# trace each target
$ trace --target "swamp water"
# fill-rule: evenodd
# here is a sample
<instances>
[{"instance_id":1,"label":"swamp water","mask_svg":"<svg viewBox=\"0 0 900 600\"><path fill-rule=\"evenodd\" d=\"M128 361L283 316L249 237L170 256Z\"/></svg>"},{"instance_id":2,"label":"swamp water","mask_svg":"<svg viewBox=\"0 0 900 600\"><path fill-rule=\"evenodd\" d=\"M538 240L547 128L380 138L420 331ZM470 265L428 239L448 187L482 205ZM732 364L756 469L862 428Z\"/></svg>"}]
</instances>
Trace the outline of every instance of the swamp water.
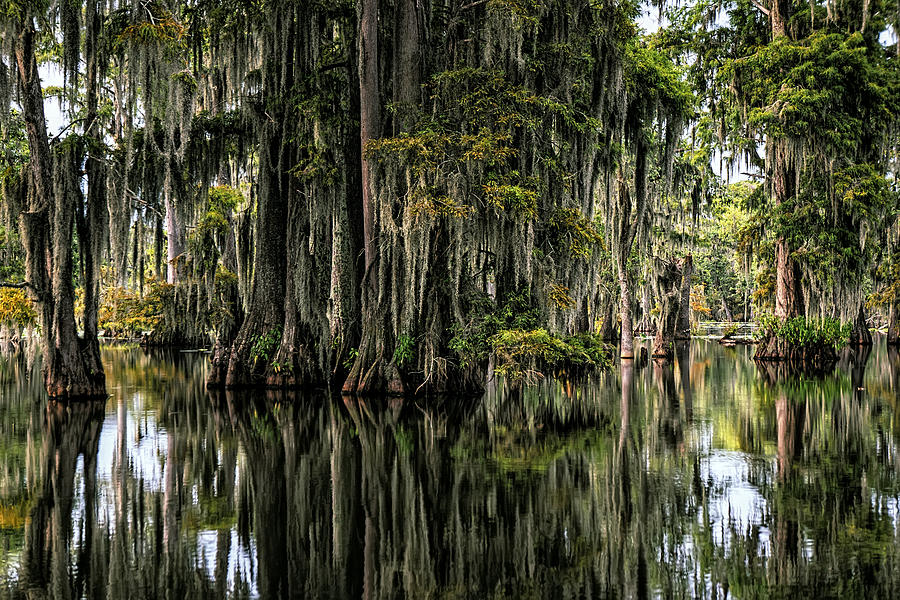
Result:
<instances>
[{"instance_id":1,"label":"swamp water","mask_svg":"<svg viewBox=\"0 0 900 600\"><path fill-rule=\"evenodd\" d=\"M900 596L900 459L899 356L879 342L863 366L848 353L830 376L770 381L752 364L749 347L723 348L705 339L680 346L675 366L616 369L585 385L547 381L519 393L491 388L483 400L461 402L333 401L322 395L209 393L203 388L207 357L195 354L145 354L141 349L104 349L110 399L62 406L47 403L21 360L8 360L0 371L0 597L95 598L396 598L493 598L794 597L887 598Z\"/></svg>"}]
</instances>

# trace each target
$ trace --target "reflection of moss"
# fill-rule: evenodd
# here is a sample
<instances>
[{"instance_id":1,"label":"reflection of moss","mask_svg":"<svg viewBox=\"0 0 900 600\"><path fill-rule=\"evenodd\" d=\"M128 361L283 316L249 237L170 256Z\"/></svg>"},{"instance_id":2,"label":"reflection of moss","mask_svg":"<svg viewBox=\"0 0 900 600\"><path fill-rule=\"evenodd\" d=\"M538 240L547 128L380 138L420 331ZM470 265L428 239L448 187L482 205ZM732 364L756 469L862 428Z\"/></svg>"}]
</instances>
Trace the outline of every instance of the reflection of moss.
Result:
<instances>
[{"instance_id":1,"label":"reflection of moss","mask_svg":"<svg viewBox=\"0 0 900 600\"><path fill-rule=\"evenodd\" d=\"M193 505L183 516L183 522L186 529L193 532L207 530L229 530L237 524L236 512L230 504L231 499L227 497L201 497L198 504Z\"/></svg>"},{"instance_id":2,"label":"reflection of moss","mask_svg":"<svg viewBox=\"0 0 900 600\"><path fill-rule=\"evenodd\" d=\"M462 440L451 448L450 453L453 458L462 462L476 462L479 456L497 466L501 472L510 474L545 473L554 462L570 453L587 451L595 458L605 455L609 448L610 438L605 431L585 430L563 435L550 432L535 439L527 429L496 427L492 432L492 441L483 444L479 451L477 442L473 440Z\"/></svg>"}]
</instances>

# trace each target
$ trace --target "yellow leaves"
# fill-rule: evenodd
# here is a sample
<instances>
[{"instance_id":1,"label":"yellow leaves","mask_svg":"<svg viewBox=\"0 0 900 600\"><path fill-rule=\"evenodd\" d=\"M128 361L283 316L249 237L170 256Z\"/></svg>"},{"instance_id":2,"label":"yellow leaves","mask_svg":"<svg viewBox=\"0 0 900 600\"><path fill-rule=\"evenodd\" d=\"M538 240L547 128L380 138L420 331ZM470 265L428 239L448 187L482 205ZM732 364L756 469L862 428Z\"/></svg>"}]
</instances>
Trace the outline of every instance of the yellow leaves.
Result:
<instances>
[{"instance_id":1,"label":"yellow leaves","mask_svg":"<svg viewBox=\"0 0 900 600\"><path fill-rule=\"evenodd\" d=\"M145 44L150 44L158 42L172 42L183 45L186 32L186 28L169 15L165 17L151 21L141 22L127 26L118 36L117 41L121 43L127 41Z\"/></svg>"},{"instance_id":2,"label":"yellow leaves","mask_svg":"<svg viewBox=\"0 0 900 600\"><path fill-rule=\"evenodd\" d=\"M558 284L550 284L548 291L548 298L553 305L560 309L573 309L576 303L571 297L569 288Z\"/></svg>"},{"instance_id":3,"label":"yellow leaves","mask_svg":"<svg viewBox=\"0 0 900 600\"><path fill-rule=\"evenodd\" d=\"M37 315L32 302L23 289L3 288L0 291L0 323L15 328L30 327L35 325L37 320Z\"/></svg>"},{"instance_id":4,"label":"yellow leaves","mask_svg":"<svg viewBox=\"0 0 900 600\"><path fill-rule=\"evenodd\" d=\"M482 185L485 203L498 211L512 211L532 219L537 217L537 208L539 196L537 191L517 185L490 183Z\"/></svg>"},{"instance_id":5,"label":"yellow leaves","mask_svg":"<svg viewBox=\"0 0 900 600\"><path fill-rule=\"evenodd\" d=\"M487 161L494 164L504 161L515 156L517 152L509 144L511 136L507 134L499 134L482 130L477 135L463 135L460 139L460 145L463 150L462 159L466 160Z\"/></svg>"},{"instance_id":6,"label":"yellow leaves","mask_svg":"<svg viewBox=\"0 0 900 600\"><path fill-rule=\"evenodd\" d=\"M588 219L579 211L575 209L561 208L556 211L550 221L551 228L559 240L566 248L571 256L586 258L590 256L594 247L603 243L602 237L594 223Z\"/></svg>"},{"instance_id":7,"label":"yellow leaves","mask_svg":"<svg viewBox=\"0 0 900 600\"><path fill-rule=\"evenodd\" d=\"M143 298L134 291L119 287L109 287L104 291L99 310L98 321L100 329L110 334L138 334L142 332L155 330L163 320L165 312L174 306L174 285L162 282L152 282Z\"/></svg>"},{"instance_id":8,"label":"yellow leaves","mask_svg":"<svg viewBox=\"0 0 900 600\"><path fill-rule=\"evenodd\" d=\"M471 206L461 203L446 195L434 195L422 190L419 190L413 194L415 198L409 209L411 214L415 216L425 215L433 218L438 217L461 218L465 218L474 210Z\"/></svg>"}]
</instances>

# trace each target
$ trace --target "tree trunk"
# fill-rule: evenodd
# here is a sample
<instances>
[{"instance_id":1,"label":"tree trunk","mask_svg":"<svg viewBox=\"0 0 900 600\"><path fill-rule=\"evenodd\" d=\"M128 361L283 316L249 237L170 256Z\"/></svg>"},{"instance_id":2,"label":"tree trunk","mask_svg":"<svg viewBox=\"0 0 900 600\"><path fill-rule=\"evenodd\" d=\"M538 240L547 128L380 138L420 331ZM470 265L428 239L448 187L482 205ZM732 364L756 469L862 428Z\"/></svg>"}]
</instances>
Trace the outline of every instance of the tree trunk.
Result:
<instances>
[{"instance_id":1,"label":"tree trunk","mask_svg":"<svg viewBox=\"0 0 900 600\"><path fill-rule=\"evenodd\" d=\"M864 303L860 303L858 313L850 334L849 343L852 346L871 346L873 342L872 336L867 324L864 306Z\"/></svg>"},{"instance_id":2,"label":"tree trunk","mask_svg":"<svg viewBox=\"0 0 900 600\"><path fill-rule=\"evenodd\" d=\"M252 289L248 312L232 346L224 384L230 388L264 385L268 364L279 347L285 318L286 244L286 208L288 193L285 174L281 170L279 157L283 142L283 119L266 122L262 129L260 148L260 191L258 195L258 212ZM217 381L210 379L207 384L216 385Z\"/></svg>"},{"instance_id":3,"label":"tree trunk","mask_svg":"<svg viewBox=\"0 0 900 600\"><path fill-rule=\"evenodd\" d=\"M61 176L56 191L53 185L53 171L34 42L35 30L31 22L19 24L15 50L20 89L20 100L30 148L32 175L26 210L20 216L20 228L26 253L26 278L33 298L38 305L43 333L42 346L44 383L50 397L86 397L107 395L102 364L94 343L82 340L77 336L74 309L72 238L76 193L81 194L76 182Z\"/></svg>"},{"instance_id":4,"label":"tree trunk","mask_svg":"<svg viewBox=\"0 0 900 600\"><path fill-rule=\"evenodd\" d=\"M691 304L690 300L691 288L691 279L693 271L693 263L691 254L687 254L681 261L681 267L680 304L675 335L675 339L690 339L691 335Z\"/></svg>"},{"instance_id":5,"label":"tree trunk","mask_svg":"<svg viewBox=\"0 0 900 600\"><path fill-rule=\"evenodd\" d=\"M620 338L617 326L617 304L615 295L611 294L604 306L604 310L601 324L600 335L601 339L605 341L618 341Z\"/></svg>"},{"instance_id":6,"label":"tree trunk","mask_svg":"<svg viewBox=\"0 0 900 600\"><path fill-rule=\"evenodd\" d=\"M378 0L360 0L358 17L360 25L358 42L359 62L361 177L363 197L363 233L365 264L362 301L362 330L359 351L343 386L343 392L349 394L385 393L390 394L404 394L408 391L392 353L397 341L390 313L390 289L381 289L394 279L389 249L379 254L376 242L378 235L376 216L378 198L374 165L366 155L366 148L370 140L378 138L381 133L381 93L378 68L379 62Z\"/></svg>"},{"instance_id":7,"label":"tree trunk","mask_svg":"<svg viewBox=\"0 0 900 600\"><path fill-rule=\"evenodd\" d=\"M784 237L780 237L775 241L776 263L776 284L775 315L783 320L804 314L804 303L800 288L800 276L799 267L791 257L791 250L787 241ZM776 138L769 142L775 146L772 152L773 164L773 184L774 198L776 206L780 206L794 196L794 168L788 161L785 139Z\"/></svg>"},{"instance_id":8,"label":"tree trunk","mask_svg":"<svg viewBox=\"0 0 900 600\"><path fill-rule=\"evenodd\" d=\"M898 328L897 308L896 301L892 300L890 305L888 325L887 336L887 345L900 345L900 328Z\"/></svg>"},{"instance_id":9,"label":"tree trunk","mask_svg":"<svg viewBox=\"0 0 900 600\"><path fill-rule=\"evenodd\" d=\"M620 357L630 359L634 357L634 335L632 317L632 294L627 272L624 265L618 265L619 275L620 297L621 337Z\"/></svg>"},{"instance_id":10,"label":"tree trunk","mask_svg":"<svg viewBox=\"0 0 900 600\"><path fill-rule=\"evenodd\" d=\"M775 240L776 264L776 284L775 315L783 320L804 314L804 302L800 288L800 276L799 267L791 257L791 249L786 239L782 236ZM795 171L788 152L788 139L773 136L768 142L771 146L769 153L771 165L772 188L776 207L794 197ZM771 27L773 40L789 36L788 25L791 15L791 8L789 0L773 0L770 13Z\"/></svg>"},{"instance_id":11,"label":"tree trunk","mask_svg":"<svg viewBox=\"0 0 900 600\"><path fill-rule=\"evenodd\" d=\"M176 200L172 197L173 194L168 185L164 193L164 202L167 238L167 275L166 279L169 284L176 284L179 280L179 264L180 258L184 252L184 231L175 204Z\"/></svg>"},{"instance_id":12,"label":"tree trunk","mask_svg":"<svg viewBox=\"0 0 900 600\"><path fill-rule=\"evenodd\" d=\"M102 145L101 134L98 122L98 86L99 72L97 43L101 20L95 0L86 3L86 35L85 46L87 67L86 114L86 126L85 133L87 140L85 167L87 179L87 202L83 213L80 206L76 213L79 225L78 232L82 262L82 277L84 289L84 304L83 313L84 329L83 342L93 365L99 364L98 317L100 298L100 257L106 241L107 187L107 174L104 161L96 156L96 152Z\"/></svg>"},{"instance_id":13,"label":"tree trunk","mask_svg":"<svg viewBox=\"0 0 900 600\"><path fill-rule=\"evenodd\" d=\"M641 296L641 318L637 327L636 330L640 332L652 335L655 335L656 331L656 326L651 314L652 310L651 305L650 296L647 285L642 287Z\"/></svg>"},{"instance_id":14,"label":"tree trunk","mask_svg":"<svg viewBox=\"0 0 900 600\"><path fill-rule=\"evenodd\" d=\"M618 210L615 216L614 235L617 240L614 256L620 291L620 309L621 335L620 358L634 358L634 334L632 304L632 291L627 268L628 259L646 207L646 178L647 146L642 134L638 134L635 162L634 183L635 190L633 206L626 182L621 177L619 180L616 200Z\"/></svg>"},{"instance_id":15,"label":"tree trunk","mask_svg":"<svg viewBox=\"0 0 900 600\"><path fill-rule=\"evenodd\" d=\"M355 119L351 119L349 124L344 129L342 157L345 174L343 196L335 199L332 228L332 251L330 293L330 331L333 349L331 378L334 385L340 388L346 380L349 370L346 366L351 350L359 347L361 303L360 284L364 277L363 236L362 232L363 214L362 200L360 131ZM348 91L348 114L360 114L360 87L352 83L359 80L357 53L349 52L346 80L351 84ZM344 34L352 37L356 31L352 29Z\"/></svg>"},{"instance_id":16,"label":"tree trunk","mask_svg":"<svg viewBox=\"0 0 900 600\"><path fill-rule=\"evenodd\" d=\"M658 284L659 295L661 299L661 311L652 353L653 358L671 360L674 356L674 344L681 299L682 263L673 260L666 264L662 273L659 277Z\"/></svg>"},{"instance_id":17,"label":"tree trunk","mask_svg":"<svg viewBox=\"0 0 900 600\"><path fill-rule=\"evenodd\" d=\"M732 322L734 319L725 299L722 295L721 302L721 306L722 316L725 322Z\"/></svg>"},{"instance_id":18,"label":"tree trunk","mask_svg":"<svg viewBox=\"0 0 900 600\"><path fill-rule=\"evenodd\" d=\"M414 123L415 112L420 106L422 71L422 39L420 19L417 9L417 0L397 0L395 11L394 33L396 50L394 54L393 91L394 133L407 132Z\"/></svg>"},{"instance_id":19,"label":"tree trunk","mask_svg":"<svg viewBox=\"0 0 900 600\"><path fill-rule=\"evenodd\" d=\"M365 284L374 290L375 284L372 269L375 258L375 240L374 221L376 196L374 178L370 170L370 163L365 154L367 145L370 140L380 137L381 127L381 105L378 66L379 59L378 20L378 0L361 0L359 18L360 23L358 48L359 54L360 114L360 136L363 207L363 228L365 267Z\"/></svg>"}]
</instances>

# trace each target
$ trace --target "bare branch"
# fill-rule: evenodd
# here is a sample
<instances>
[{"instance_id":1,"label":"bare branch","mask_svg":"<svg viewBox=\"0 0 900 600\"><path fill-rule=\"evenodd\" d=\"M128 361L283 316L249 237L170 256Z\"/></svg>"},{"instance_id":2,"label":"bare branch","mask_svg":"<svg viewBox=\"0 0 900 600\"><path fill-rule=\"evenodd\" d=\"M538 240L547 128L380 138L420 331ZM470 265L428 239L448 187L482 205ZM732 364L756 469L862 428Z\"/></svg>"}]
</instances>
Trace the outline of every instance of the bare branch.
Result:
<instances>
[{"instance_id":1,"label":"bare branch","mask_svg":"<svg viewBox=\"0 0 900 600\"><path fill-rule=\"evenodd\" d=\"M459 10L462 11L487 3L490 0L476 0L474 1L462 6Z\"/></svg>"},{"instance_id":2,"label":"bare branch","mask_svg":"<svg viewBox=\"0 0 900 600\"><path fill-rule=\"evenodd\" d=\"M767 16L770 16L770 10L764 7L759 0L750 0L752 5L758 9L761 12Z\"/></svg>"}]
</instances>

